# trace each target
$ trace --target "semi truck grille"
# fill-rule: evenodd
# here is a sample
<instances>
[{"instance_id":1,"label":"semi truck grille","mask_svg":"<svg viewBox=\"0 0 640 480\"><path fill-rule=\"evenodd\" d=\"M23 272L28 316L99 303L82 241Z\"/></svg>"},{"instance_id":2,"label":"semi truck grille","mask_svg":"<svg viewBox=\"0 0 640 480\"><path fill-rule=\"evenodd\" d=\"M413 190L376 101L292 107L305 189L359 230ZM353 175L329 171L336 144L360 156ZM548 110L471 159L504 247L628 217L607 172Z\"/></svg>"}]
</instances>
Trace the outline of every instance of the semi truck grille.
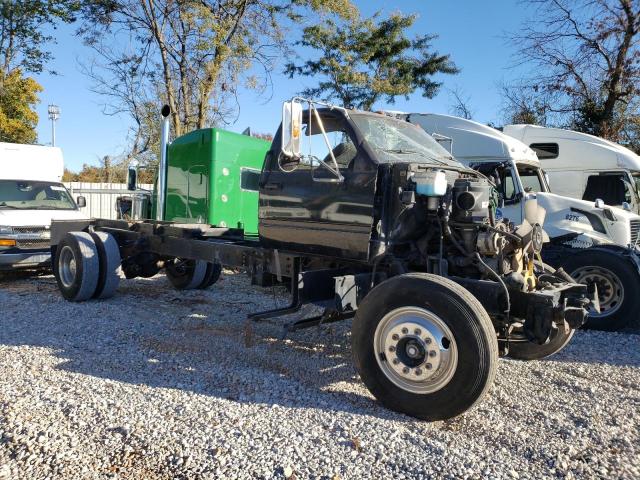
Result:
<instances>
[{"instance_id":1,"label":"semi truck grille","mask_svg":"<svg viewBox=\"0 0 640 480\"><path fill-rule=\"evenodd\" d=\"M50 243L50 231L48 228L41 226L24 226L20 227L12 227L16 238L16 247L23 249L44 249L49 247Z\"/></svg>"},{"instance_id":2,"label":"semi truck grille","mask_svg":"<svg viewBox=\"0 0 640 480\"><path fill-rule=\"evenodd\" d=\"M637 244L640 234L640 220L631 220L630 222L631 240L631 244Z\"/></svg>"}]
</instances>

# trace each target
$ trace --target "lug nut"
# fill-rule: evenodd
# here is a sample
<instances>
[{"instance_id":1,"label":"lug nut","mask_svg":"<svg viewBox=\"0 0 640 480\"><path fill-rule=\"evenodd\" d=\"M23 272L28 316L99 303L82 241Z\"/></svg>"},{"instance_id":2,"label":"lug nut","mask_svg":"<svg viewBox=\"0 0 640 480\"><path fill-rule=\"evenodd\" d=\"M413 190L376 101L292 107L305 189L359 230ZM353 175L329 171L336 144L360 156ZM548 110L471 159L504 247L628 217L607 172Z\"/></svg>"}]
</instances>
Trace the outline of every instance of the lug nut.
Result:
<instances>
[{"instance_id":1,"label":"lug nut","mask_svg":"<svg viewBox=\"0 0 640 480\"><path fill-rule=\"evenodd\" d=\"M416 335L420 335L421 334L421 330L417 328L414 330L414 334Z\"/></svg>"},{"instance_id":2,"label":"lug nut","mask_svg":"<svg viewBox=\"0 0 640 480\"><path fill-rule=\"evenodd\" d=\"M393 364L395 365L399 364L399 360L398 358L394 358L392 361Z\"/></svg>"},{"instance_id":3,"label":"lug nut","mask_svg":"<svg viewBox=\"0 0 640 480\"><path fill-rule=\"evenodd\" d=\"M409 374L409 369L408 367L404 367L403 369L403 373L407 374L408 372Z\"/></svg>"},{"instance_id":4,"label":"lug nut","mask_svg":"<svg viewBox=\"0 0 640 480\"><path fill-rule=\"evenodd\" d=\"M434 350L430 350L432 351L429 351L429 356L431 357L435 357L437 354L438 353Z\"/></svg>"},{"instance_id":5,"label":"lug nut","mask_svg":"<svg viewBox=\"0 0 640 480\"><path fill-rule=\"evenodd\" d=\"M432 343L432 342L431 338L427 337L424 340L427 345Z\"/></svg>"},{"instance_id":6,"label":"lug nut","mask_svg":"<svg viewBox=\"0 0 640 480\"><path fill-rule=\"evenodd\" d=\"M390 346L389 349L390 352L395 352L396 348L395 346Z\"/></svg>"},{"instance_id":7,"label":"lug nut","mask_svg":"<svg viewBox=\"0 0 640 480\"><path fill-rule=\"evenodd\" d=\"M426 365L425 366L427 370L431 370L433 367L431 363L426 363Z\"/></svg>"},{"instance_id":8,"label":"lug nut","mask_svg":"<svg viewBox=\"0 0 640 480\"><path fill-rule=\"evenodd\" d=\"M418 368L418 369L415 370L415 374L418 376L420 376L422 374L422 370Z\"/></svg>"},{"instance_id":9,"label":"lug nut","mask_svg":"<svg viewBox=\"0 0 640 480\"><path fill-rule=\"evenodd\" d=\"M394 341L398 341L399 340L399 336L398 334L394 334L393 333L392 338Z\"/></svg>"},{"instance_id":10,"label":"lug nut","mask_svg":"<svg viewBox=\"0 0 640 480\"><path fill-rule=\"evenodd\" d=\"M402 328L402 332L403 334L407 334L408 333L408 329L405 327L406 328Z\"/></svg>"}]
</instances>

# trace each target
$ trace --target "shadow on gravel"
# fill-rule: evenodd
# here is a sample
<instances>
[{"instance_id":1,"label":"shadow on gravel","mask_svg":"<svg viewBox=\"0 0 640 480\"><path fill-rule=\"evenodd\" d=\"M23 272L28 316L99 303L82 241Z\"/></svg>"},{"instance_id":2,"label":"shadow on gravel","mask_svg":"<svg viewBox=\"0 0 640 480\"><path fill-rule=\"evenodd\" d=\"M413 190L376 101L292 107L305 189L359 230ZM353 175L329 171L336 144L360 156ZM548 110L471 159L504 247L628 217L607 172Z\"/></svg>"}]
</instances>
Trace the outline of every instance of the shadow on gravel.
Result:
<instances>
[{"instance_id":1,"label":"shadow on gravel","mask_svg":"<svg viewBox=\"0 0 640 480\"><path fill-rule=\"evenodd\" d=\"M27 345L53 349L62 362L56 368L106 379L158 388L171 388L240 402L347 412L397 420L404 418L379 406L360 381L352 364L350 348L350 323L334 324L293 333L282 339L282 323L254 323L245 321L247 313L274 307L274 298L281 304L288 300L282 291L274 295L268 288L249 295L246 277L231 275L209 291L175 292L163 276L122 282L118 294L111 300L72 303L62 300L52 276L26 279L8 285L0 285L0 303L8 315L0 315L0 343L6 345ZM20 313L20 305L27 302L24 313Z\"/></svg>"}]
</instances>

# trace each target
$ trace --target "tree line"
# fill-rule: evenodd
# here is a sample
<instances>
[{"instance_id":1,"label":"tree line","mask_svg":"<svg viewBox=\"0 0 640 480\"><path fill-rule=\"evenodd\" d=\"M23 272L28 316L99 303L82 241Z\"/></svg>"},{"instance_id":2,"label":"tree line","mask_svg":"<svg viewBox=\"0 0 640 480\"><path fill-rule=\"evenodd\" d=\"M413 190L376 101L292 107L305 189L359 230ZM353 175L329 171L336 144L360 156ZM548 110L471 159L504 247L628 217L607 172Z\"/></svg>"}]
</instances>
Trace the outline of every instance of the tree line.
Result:
<instances>
[{"instance_id":1,"label":"tree line","mask_svg":"<svg viewBox=\"0 0 640 480\"><path fill-rule=\"evenodd\" d=\"M252 90L267 98L274 89L272 74L280 70L291 77L308 77L311 86L299 93L354 108L369 109L418 93L430 99L443 89L442 80L460 72L450 55L437 52L432 45L435 34L409 34L418 17L397 12L364 18L351 0L0 0L0 141L35 143L37 119L34 109L43 88L31 77L49 68L55 43L51 28L67 22L76 25L76 35L94 54L81 62L80 68L91 80L93 91L103 99L105 115L126 115L132 123L126 150L97 166L86 165L75 177L80 180L118 176L133 157L143 164L154 164L158 156L157 112L163 103L170 105L172 133L176 136L197 128L229 125L238 117L240 91ZM637 0L525 0L521 6L531 9L531 17L507 40L517 48L513 66L523 73L517 81L501 85L504 122L566 127L624 143L640 152L640 122L638 92L640 85L640 6ZM448 89L452 99L452 113L472 117L471 99L458 89Z\"/></svg>"}]
</instances>

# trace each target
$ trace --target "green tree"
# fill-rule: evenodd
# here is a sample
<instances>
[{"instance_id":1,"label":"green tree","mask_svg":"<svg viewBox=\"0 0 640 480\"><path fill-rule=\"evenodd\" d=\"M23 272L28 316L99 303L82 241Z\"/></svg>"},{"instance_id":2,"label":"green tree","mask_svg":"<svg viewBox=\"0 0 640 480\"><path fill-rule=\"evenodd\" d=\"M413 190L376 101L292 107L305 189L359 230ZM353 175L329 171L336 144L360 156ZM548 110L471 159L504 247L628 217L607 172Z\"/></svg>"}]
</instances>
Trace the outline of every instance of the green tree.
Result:
<instances>
[{"instance_id":1,"label":"green tree","mask_svg":"<svg viewBox=\"0 0 640 480\"><path fill-rule=\"evenodd\" d=\"M81 8L81 0L0 0L0 67L5 74L16 68L20 68L25 72L40 73L52 58L52 53L46 48L56 42L54 37L46 32L49 27L54 27L60 22L70 23L75 20L74 14Z\"/></svg>"},{"instance_id":2,"label":"green tree","mask_svg":"<svg viewBox=\"0 0 640 480\"><path fill-rule=\"evenodd\" d=\"M336 14L346 17L354 16L356 11L349 0L96 0L86 3L83 12L86 22L80 32L85 41L95 51L95 60L84 66L86 72L93 81L94 91L105 97L105 114L127 114L135 121L130 136L132 147L126 155L141 160L155 158L159 150L157 130L160 107L165 103L171 107L172 133L177 136L196 128L229 123L237 110L237 93L242 86L261 93L270 87L270 76L277 61L287 51L286 30L293 25L312 14Z\"/></svg>"},{"instance_id":3,"label":"green tree","mask_svg":"<svg viewBox=\"0 0 640 480\"><path fill-rule=\"evenodd\" d=\"M37 137L35 129L38 122L38 116L34 109L38 101L38 93L42 91L42 87L32 78L24 77L20 69L14 69L7 75L0 73L0 141L16 143L34 143Z\"/></svg>"},{"instance_id":4,"label":"green tree","mask_svg":"<svg viewBox=\"0 0 640 480\"><path fill-rule=\"evenodd\" d=\"M420 91L425 98L433 98L442 84L433 79L435 74L454 74L459 71L447 55L441 55L432 50L430 42L436 37L432 35L420 35L413 38L407 38L407 31L415 22L417 16L395 13L382 20L378 13L372 17L364 20L358 18L340 22L331 21L305 28L299 45L319 52L319 57L299 64L292 62L287 65L285 71L291 78L297 75L319 78L318 86L303 90L302 95L330 101L338 100L345 106L370 110L376 102L382 99L389 103L394 103L396 97L401 96L407 98L416 91Z\"/></svg>"},{"instance_id":5,"label":"green tree","mask_svg":"<svg viewBox=\"0 0 640 480\"><path fill-rule=\"evenodd\" d=\"M623 140L627 122L639 114L637 98L640 93L640 3L636 0L526 0L521 3L533 7L532 17L512 36L511 41L517 46L516 67L528 66L531 73L510 88L512 92L519 91L516 95L505 96L509 108L517 111L523 108L513 98L527 98L532 112L544 111L547 124L571 128L615 141Z\"/></svg>"}]
</instances>

